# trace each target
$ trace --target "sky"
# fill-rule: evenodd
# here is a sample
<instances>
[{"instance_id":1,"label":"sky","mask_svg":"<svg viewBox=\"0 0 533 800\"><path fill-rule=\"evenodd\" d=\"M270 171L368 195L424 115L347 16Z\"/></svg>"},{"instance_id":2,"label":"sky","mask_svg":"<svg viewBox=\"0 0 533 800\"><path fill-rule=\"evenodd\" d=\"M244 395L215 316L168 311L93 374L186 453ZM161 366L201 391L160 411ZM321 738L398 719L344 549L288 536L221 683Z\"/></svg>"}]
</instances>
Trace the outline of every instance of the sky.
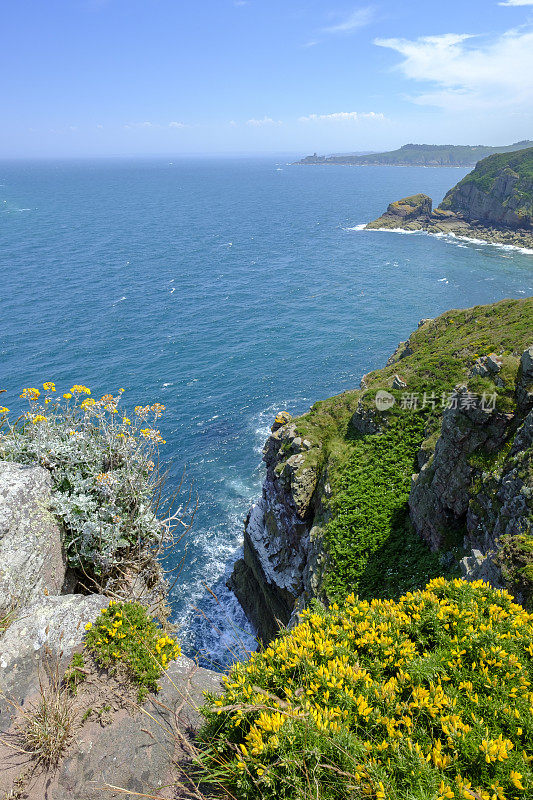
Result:
<instances>
[{"instance_id":1,"label":"sky","mask_svg":"<svg viewBox=\"0 0 533 800\"><path fill-rule=\"evenodd\" d=\"M358 3L341 0L0 0L0 158L156 155L239 155L271 153L327 153L391 149L405 143L503 144L533 137L533 0L450 0L434 3L423 0L370 0Z\"/></svg>"}]
</instances>

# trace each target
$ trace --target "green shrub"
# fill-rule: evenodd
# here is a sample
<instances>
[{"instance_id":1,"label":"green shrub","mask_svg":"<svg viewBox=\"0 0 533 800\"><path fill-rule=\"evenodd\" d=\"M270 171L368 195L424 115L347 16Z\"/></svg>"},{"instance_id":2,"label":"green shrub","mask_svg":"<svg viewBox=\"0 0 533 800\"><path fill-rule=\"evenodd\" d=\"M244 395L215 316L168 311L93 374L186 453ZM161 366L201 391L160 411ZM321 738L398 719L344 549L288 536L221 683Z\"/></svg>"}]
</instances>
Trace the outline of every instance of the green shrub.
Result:
<instances>
[{"instance_id":1,"label":"green shrub","mask_svg":"<svg viewBox=\"0 0 533 800\"><path fill-rule=\"evenodd\" d=\"M180 644L164 633L144 607L138 603L117 602L111 601L108 608L103 610L94 623L88 623L86 627L85 648L91 653L98 664L106 668L116 669L120 667L138 687L138 697L141 702L149 691L158 692L158 680L170 661L176 658L181 652Z\"/></svg>"},{"instance_id":2,"label":"green shrub","mask_svg":"<svg viewBox=\"0 0 533 800\"><path fill-rule=\"evenodd\" d=\"M533 796L533 618L505 592L492 590L487 584L437 578L425 590L406 594L398 602L379 600L368 602L349 596L341 607L335 604L326 612L304 611L302 623L230 671L223 697L210 696L204 711L206 721L201 737L204 749L200 758L207 780L222 783L235 800L339 800L367 798L371 800L517 800Z\"/></svg>"},{"instance_id":3,"label":"green shrub","mask_svg":"<svg viewBox=\"0 0 533 800\"><path fill-rule=\"evenodd\" d=\"M352 454L339 468L332 481L333 498L330 507L331 517L325 529L325 541L330 559L324 588L330 600L345 597L347 587L365 597L393 595L399 596L403 591L425 585L429 579L443 573L438 554L432 554L426 544L409 529L407 505L412 474L415 470L415 457L424 438L426 414L405 412L397 417L391 417L382 433L363 437L354 442Z\"/></svg>"}]
</instances>

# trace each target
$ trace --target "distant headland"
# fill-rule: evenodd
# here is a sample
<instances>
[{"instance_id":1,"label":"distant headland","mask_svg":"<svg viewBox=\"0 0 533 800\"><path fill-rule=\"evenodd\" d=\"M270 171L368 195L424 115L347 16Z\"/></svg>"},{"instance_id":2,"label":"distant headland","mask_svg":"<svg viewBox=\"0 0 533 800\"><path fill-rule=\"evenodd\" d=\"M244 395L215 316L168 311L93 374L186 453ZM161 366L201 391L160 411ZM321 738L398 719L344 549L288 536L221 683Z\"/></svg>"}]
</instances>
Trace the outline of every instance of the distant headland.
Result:
<instances>
[{"instance_id":1,"label":"distant headland","mask_svg":"<svg viewBox=\"0 0 533 800\"><path fill-rule=\"evenodd\" d=\"M342 154L335 154L327 156L315 153L293 163L299 165L319 165L323 164L363 166L376 165L403 166L454 166L458 167L471 166L490 155L498 153L511 152L533 147L533 141L526 140L503 146L467 145L443 145L407 144L395 150L386 152L358 154L354 153Z\"/></svg>"}]
</instances>

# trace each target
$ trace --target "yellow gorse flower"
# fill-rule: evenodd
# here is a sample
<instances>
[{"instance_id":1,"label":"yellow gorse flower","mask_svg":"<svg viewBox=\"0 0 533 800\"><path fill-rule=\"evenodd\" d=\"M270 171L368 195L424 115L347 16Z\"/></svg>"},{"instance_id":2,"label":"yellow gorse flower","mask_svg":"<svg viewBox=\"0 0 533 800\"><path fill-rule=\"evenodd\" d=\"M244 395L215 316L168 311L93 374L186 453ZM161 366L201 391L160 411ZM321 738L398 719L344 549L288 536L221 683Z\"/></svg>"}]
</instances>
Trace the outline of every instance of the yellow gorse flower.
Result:
<instances>
[{"instance_id":1,"label":"yellow gorse flower","mask_svg":"<svg viewBox=\"0 0 533 800\"><path fill-rule=\"evenodd\" d=\"M533 616L520 607L506 591L496 591L483 582L432 580L424 590L406 594L397 601L385 600L359 601L353 594L324 612L303 610L300 623L244 662L234 666L225 680L225 693L211 703L216 745L228 765L253 776L260 769L276 774L279 763L299 763L300 753L310 751L341 774L347 761L335 762L335 747L342 753L355 738L366 755L347 777L353 796L379 800L416 793L405 772L406 753L413 764L412 776L424 772L424 782L431 781L434 800L515 800L517 791L533 794L533 759L524 748L526 732L533 730ZM316 770L317 794L332 781L332 773L326 770L322 779ZM484 784L479 766L498 775L498 780ZM226 748L225 738L238 746L239 754ZM306 772L301 773L302 786L306 787Z\"/></svg>"}]
</instances>

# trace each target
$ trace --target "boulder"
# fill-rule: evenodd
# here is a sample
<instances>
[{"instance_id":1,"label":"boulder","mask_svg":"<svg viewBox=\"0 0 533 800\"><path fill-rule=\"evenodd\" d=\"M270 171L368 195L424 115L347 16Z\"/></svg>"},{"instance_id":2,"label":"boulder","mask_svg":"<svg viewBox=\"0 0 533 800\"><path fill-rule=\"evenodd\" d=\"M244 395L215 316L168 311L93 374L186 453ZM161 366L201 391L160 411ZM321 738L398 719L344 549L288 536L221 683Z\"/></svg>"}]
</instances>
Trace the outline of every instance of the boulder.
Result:
<instances>
[{"instance_id":1,"label":"boulder","mask_svg":"<svg viewBox=\"0 0 533 800\"><path fill-rule=\"evenodd\" d=\"M27 697L38 690L40 677L46 664L59 664L64 667L70 660L75 649L82 642L86 622L92 622L109 602L108 598L98 595L64 595L43 597L17 611L15 618L0 638L0 731L6 728L14 710L12 703L21 705Z\"/></svg>"},{"instance_id":2,"label":"boulder","mask_svg":"<svg viewBox=\"0 0 533 800\"><path fill-rule=\"evenodd\" d=\"M492 377L500 371L502 367L502 358L493 353L480 357L476 360L470 372L472 376L477 375L483 377Z\"/></svg>"},{"instance_id":3,"label":"boulder","mask_svg":"<svg viewBox=\"0 0 533 800\"><path fill-rule=\"evenodd\" d=\"M20 606L46 594L59 594L65 575L65 566L62 554L61 537L57 522L49 510L51 497L51 475L41 466L30 466L8 462L0 462L0 611L13 605Z\"/></svg>"},{"instance_id":4,"label":"boulder","mask_svg":"<svg viewBox=\"0 0 533 800\"><path fill-rule=\"evenodd\" d=\"M402 379L401 379L399 375L395 374L393 380L392 384L392 388L398 390L402 390L406 388L407 387L407 383Z\"/></svg>"}]
</instances>

